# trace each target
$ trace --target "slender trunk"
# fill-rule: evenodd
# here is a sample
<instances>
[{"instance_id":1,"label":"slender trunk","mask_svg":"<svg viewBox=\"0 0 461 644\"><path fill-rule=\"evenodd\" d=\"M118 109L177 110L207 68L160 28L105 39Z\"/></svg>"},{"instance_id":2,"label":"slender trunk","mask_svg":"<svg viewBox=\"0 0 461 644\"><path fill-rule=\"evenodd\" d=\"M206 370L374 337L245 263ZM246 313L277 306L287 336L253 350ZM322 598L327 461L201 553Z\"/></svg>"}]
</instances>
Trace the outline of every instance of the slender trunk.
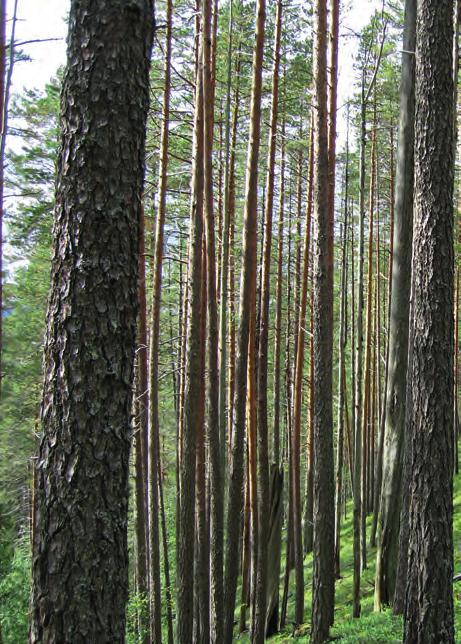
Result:
<instances>
[{"instance_id":1,"label":"slender trunk","mask_svg":"<svg viewBox=\"0 0 461 644\"><path fill-rule=\"evenodd\" d=\"M278 467L280 463L280 409L281 403L280 396L282 337L281 338L282 322L283 278L284 226L285 173L285 117L284 117L281 134L281 144L279 213L277 241L277 269L276 292L276 310L275 327L274 350L274 388L273 411L272 463Z\"/></svg>"},{"instance_id":2,"label":"slender trunk","mask_svg":"<svg viewBox=\"0 0 461 644\"><path fill-rule=\"evenodd\" d=\"M290 450L292 425L291 421L292 417L291 410L291 353L290 349L291 345L290 339L291 333L291 304L292 298L291 275L290 275L292 259L292 215L291 208L289 208L287 227L288 232L287 247L287 315L285 349L285 363L284 367L285 377L285 395L286 399L285 414L285 433L283 453L282 457L287 461L289 479L291 482L291 448ZM286 519L287 528L286 534L285 568L282 601L280 615L280 629L284 628L286 621L290 572L292 568L292 562L293 558L292 549L292 485L288 484L288 505Z\"/></svg>"},{"instance_id":3,"label":"slender trunk","mask_svg":"<svg viewBox=\"0 0 461 644\"><path fill-rule=\"evenodd\" d=\"M167 617L168 644L174 644L173 625L173 605L171 584L170 569L168 546L168 538L165 511L163 489L163 480L161 462L159 453L159 458L158 469L159 475L158 479L161 522L162 534L163 561L165 584L165 593Z\"/></svg>"},{"instance_id":4,"label":"slender trunk","mask_svg":"<svg viewBox=\"0 0 461 644\"><path fill-rule=\"evenodd\" d=\"M345 401L345 358L346 336L345 322L346 316L346 274L347 252L347 205L345 205L344 220L342 230L342 248L341 281L340 318L339 324L340 326L339 351L339 369L338 388L339 392L338 411L338 434L337 443L336 476L335 513L335 575L336 579L340 579L340 544L341 512L343 481L344 447ZM345 191L345 204L347 204L348 190L348 175L346 170ZM346 156L348 156L348 150L346 147Z\"/></svg>"},{"instance_id":5,"label":"slender trunk","mask_svg":"<svg viewBox=\"0 0 461 644\"><path fill-rule=\"evenodd\" d=\"M368 246L367 291L366 324L365 352L364 369L362 436L362 456L361 489L362 508L361 519L361 566L363 571L367 567L366 554L366 521L368 505L367 482L368 465L369 461L368 457L371 425L371 374L372 340L373 298L373 258L374 212L376 177L375 169L376 153L376 102L375 100L374 115L374 122L372 136L370 166L369 227Z\"/></svg>"},{"instance_id":6,"label":"slender trunk","mask_svg":"<svg viewBox=\"0 0 461 644\"><path fill-rule=\"evenodd\" d=\"M360 601L361 553L361 520L363 508L363 501L361 484L362 474L362 374L364 290L363 285L364 249L365 186L365 156L366 134L366 112L364 78L362 84L360 154L359 183L360 187L359 198L359 229L358 270L356 332L355 377L355 424L354 447L354 475L353 479L354 493L353 532L354 538L353 542L354 560L353 583L353 617L360 617L361 608Z\"/></svg>"},{"instance_id":7,"label":"slender trunk","mask_svg":"<svg viewBox=\"0 0 461 644\"><path fill-rule=\"evenodd\" d=\"M202 53L204 116L204 210L206 228L208 323L207 349L208 361L207 411L207 431L210 486L210 599L211 603L210 640L218 643L222 641L223 615L223 525L224 518L219 427L219 393L218 346L219 340L216 280L215 229L213 205L213 186L212 163L214 112L214 99L211 48L212 7L211 0L202 0Z\"/></svg>"},{"instance_id":8,"label":"slender trunk","mask_svg":"<svg viewBox=\"0 0 461 644\"><path fill-rule=\"evenodd\" d=\"M233 623L240 545L240 532L242 508L245 414L247 387L248 346L249 342L251 306L255 306L256 286L257 208L257 187L260 134L262 77L262 68L264 45L265 15L265 0L258 0L256 7L256 40L254 50L250 132L245 197L244 223L243 260L240 295L240 318L238 336L238 355L236 369L234 416L234 428L227 524L227 543L225 581L225 593L224 640L226 644L232 642Z\"/></svg>"},{"instance_id":9,"label":"slender trunk","mask_svg":"<svg viewBox=\"0 0 461 644\"><path fill-rule=\"evenodd\" d=\"M227 450L226 455L230 454L232 442L232 423L234 406L235 384L235 371L236 353L235 330L235 272L234 249L235 225L235 186L236 176L235 172L236 158L236 147L239 118L239 104L240 96L238 80L241 66L240 48L237 59L237 84L234 97L234 106L232 131L229 166L228 199L229 223L229 283L228 288L229 314L228 331L229 337L228 394L227 398L228 402L227 424L228 432Z\"/></svg>"},{"instance_id":10,"label":"slender trunk","mask_svg":"<svg viewBox=\"0 0 461 644\"><path fill-rule=\"evenodd\" d=\"M294 559L296 579L295 612L295 622L298 626L303 622L304 602L304 582L303 559L302 531L300 485L300 452L301 430L302 392L304 362L307 295L310 248L311 219L312 215L313 178L314 160L314 141L313 126L311 126L310 143L309 176L309 186L304 243L303 269L300 284L300 301L298 317L297 345L295 373L291 460L293 511L293 531Z\"/></svg>"},{"instance_id":11,"label":"slender trunk","mask_svg":"<svg viewBox=\"0 0 461 644\"><path fill-rule=\"evenodd\" d=\"M384 444L386 416L386 405L388 381L389 363L389 348L390 344L389 339L386 340L385 347L384 388L381 405L378 442L376 472L376 483L374 492L373 513L373 520L370 538L370 543L371 547L376 547L377 543L376 537L380 510L380 501L382 489L383 475ZM394 201L395 197L394 188L394 147L393 128L391 125L390 134L390 234L388 273L388 286L387 311L385 328L387 331L384 335L388 338L390 325L390 305L392 294L392 273L393 251L394 217ZM379 263L377 268L378 276L378 286L379 284ZM379 308L380 297L378 294L378 306ZM382 325L378 322L378 331ZM375 605L375 610L380 608Z\"/></svg>"},{"instance_id":12,"label":"slender trunk","mask_svg":"<svg viewBox=\"0 0 461 644\"><path fill-rule=\"evenodd\" d=\"M399 519L401 499L404 444L406 386L407 374L410 286L413 203L414 111L414 56L411 52L415 51L416 9L416 0L405 0L405 27L400 95L400 118L397 163L392 265L388 359L388 366L383 466L383 477L378 526L378 548L376 569L375 608L380 609L382 604L393 603L396 581L396 572L399 543ZM406 584L403 576L402 590Z\"/></svg>"},{"instance_id":13,"label":"slender trunk","mask_svg":"<svg viewBox=\"0 0 461 644\"><path fill-rule=\"evenodd\" d=\"M227 311L229 300L229 258L231 221L230 200L230 165L231 143L231 110L233 31L233 1L230 0L229 9L229 27L227 59L227 68L224 137L224 207L222 227L220 289L219 332L219 429L221 456L221 471L224 479L227 460L227 452L226 447L228 436L228 425L226 415L226 405L230 402L231 398L227 396L227 385L226 381L227 367L227 322L228 318ZM234 112L238 109L238 97L235 98Z\"/></svg>"},{"instance_id":14,"label":"slender trunk","mask_svg":"<svg viewBox=\"0 0 461 644\"><path fill-rule=\"evenodd\" d=\"M258 530L259 536L255 604L255 613L252 640L256 643L265 641L267 592L267 549L269 529L269 503L270 499L269 476L268 412L267 408L268 372L269 314L272 231L275 173L275 161L277 137L279 86L280 48L282 29L282 0L277 0L276 23L273 52L274 60L272 74L272 97L267 167L263 254L261 286L258 357L257 382L257 410L258 460Z\"/></svg>"},{"instance_id":15,"label":"slender trunk","mask_svg":"<svg viewBox=\"0 0 461 644\"><path fill-rule=\"evenodd\" d=\"M172 19L172 0L167 3L165 56L164 63L164 88L162 118L162 133L160 150L158 210L156 224L151 312L149 359L149 447L148 470L149 504L149 537L151 616L151 636L153 641L160 643L162 639L161 620L160 550L158 516L159 512L158 491L159 429L159 401L158 378L162 275L164 247L164 231L166 210L169 139L169 124L171 81Z\"/></svg>"},{"instance_id":16,"label":"slender trunk","mask_svg":"<svg viewBox=\"0 0 461 644\"><path fill-rule=\"evenodd\" d=\"M207 517L207 491L206 468L205 427L205 396L206 346L207 326L206 322L207 300L207 261L206 246L203 242L202 266L200 344L200 375L199 410L196 431L196 486L195 519L196 537L194 571L194 588L195 594L194 613L194 641L200 644L208 644L210 640L210 616L209 575L210 551L209 528Z\"/></svg>"},{"instance_id":17,"label":"slender trunk","mask_svg":"<svg viewBox=\"0 0 461 644\"><path fill-rule=\"evenodd\" d=\"M332 372L333 368L333 219L328 197L329 167L327 98L327 0L317 0L314 7L315 19L314 65L315 111L314 219L315 223L314 286L314 451L314 519L312 620L311 643L324 642L328 637L330 626L333 622L334 599L334 485Z\"/></svg>"},{"instance_id":18,"label":"slender trunk","mask_svg":"<svg viewBox=\"0 0 461 644\"><path fill-rule=\"evenodd\" d=\"M148 468L147 464L148 442L148 364L146 292L145 265L145 217L143 208L141 213L139 233L139 245L138 316L137 383L137 394L138 428L135 445L136 495L136 569L137 589L141 598L147 600L149 587L148 580L148 552L147 548L148 538L148 499L147 476ZM150 629L145 616L141 611L139 624L143 642L149 642Z\"/></svg>"},{"instance_id":19,"label":"slender trunk","mask_svg":"<svg viewBox=\"0 0 461 644\"><path fill-rule=\"evenodd\" d=\"M196 434L200 416L201 363L200 348L202 267L203 205L203 90L201 69L197 70L196 87L192 181L193 179L188 279L189 306L187 328L184 394L184 413L180 470L179 525L177 547L177 612L177 637L179 644L189 644L192 640L194 584L193 547L195 530L194 523L196 452Z\"/></svg>"},{"instance_id":20,"label":"slender trunk","mask_svg":"<svg viewBox=\"0 0 461 644\"><path fill-rule=\"evenodd\" d=\"M283 276L283 257L284 239L283 235L284 219L285 179L285 114L284 116L281 131L281 148L279 200L277 277L276 286L276 311L274 349L274 383L272 449L272 465L271 488L277 471L279 479L281 508L279 522L274 509L274 494L271 494L270 523L269 531L273 535L268 554L268 560L272 562L269 569L268 588L267 595L268 599L267 612L267 628L266 633L268 637L278 631L279 623L279 583L281 563L283 502L283 468L280 462L280 408L281 404L280 387L281 382L282 320Z\"/></svg>"},{"instance_id":21,"label":"slender trunk","mask_svg":"<svg viewBox=\"0 0 461 644\"><path fill-rule=\"evenodd\" d=\"M314 356L314 351L313 334L314 328L313 289L311 283L310 312L310 338L309 349L310 353L309 364L309 410L307 466L304 523L304 554L312 553L313 545L313 490L314 468L314 365L315 361Z\"/></svg>"},{"instance_id":22,"label":"slender trunk","mask_svg":"<svg viewBox=\"0 0 461 644\"><path fill-rule=\"evenodd\" d=\"M243 516L242 559L242 575L241 596L239 626L239 632L242 633L246 630L246 612L249 605L250 585L250 564L251 560L250 541L250 479L248 468L249 460L247 456L247 466L245 490L244 517Z\"/></svg>"}]
</instances>

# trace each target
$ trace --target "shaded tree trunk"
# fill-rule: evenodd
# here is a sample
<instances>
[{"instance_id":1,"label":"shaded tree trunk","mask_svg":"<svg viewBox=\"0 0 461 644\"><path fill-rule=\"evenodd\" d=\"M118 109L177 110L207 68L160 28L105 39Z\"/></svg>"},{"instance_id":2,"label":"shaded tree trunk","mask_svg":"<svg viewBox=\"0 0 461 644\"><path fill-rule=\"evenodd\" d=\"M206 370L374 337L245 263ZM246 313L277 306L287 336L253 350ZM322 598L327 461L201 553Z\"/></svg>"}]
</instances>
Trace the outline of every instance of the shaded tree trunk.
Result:
<instances>
[{"instance_id":1,"label":"shaded tree trunk","mask_svg":"<svg viewBox=\"0 0 461 644\"><path fill-rule=\"evenodd\" d=\"M453 184L454 173L453 84L452 64L453 42L453 0L420 0L418 4L415 101L415 171L412 287L413 307L412 311L410 381L410 413L408 430L411 442L408 572L404 618L404 641L414 643L454 642L453 586L453 525L453 492L452 469L449 464L453 462Z\"/></svg>"}]
</instances>

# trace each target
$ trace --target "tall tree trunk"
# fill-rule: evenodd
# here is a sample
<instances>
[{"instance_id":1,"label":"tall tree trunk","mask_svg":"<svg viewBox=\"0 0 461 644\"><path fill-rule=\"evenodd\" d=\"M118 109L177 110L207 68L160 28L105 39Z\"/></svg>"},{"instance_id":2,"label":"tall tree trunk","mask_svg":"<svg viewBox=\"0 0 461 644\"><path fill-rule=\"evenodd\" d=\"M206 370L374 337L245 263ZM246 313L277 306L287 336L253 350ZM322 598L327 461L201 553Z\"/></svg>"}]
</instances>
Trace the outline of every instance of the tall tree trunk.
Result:
<instances>
[{"instance_id":1,"label":"tall tree trunk","mask_svg":"<svg viewBox=\"0 0 461 644\"><path fill-rule=\"evenodd\" d=\"M219 427L219 391L218 348L219 338L216 281L215 227L213 207L213 186L212 163L214 112L214 101L211 42L212 10L211 0L202 0L202 55L204 110L204 196L206 231L208 321L207 351L208 363L207 410L207 429L210 487L210 597L211 603L210 640L218 643L222 641L223 615L223 524L224 518Z\"/></svg>"},{"instance_id":2,"label":"tall tree trunk","mask_svg":"<svg viewBox=\"0 0 461 644\"><path fill-rule=\"evenodd\" d=\"M194 641L203 644L210 642L210 590L209 586L210 536L207 513L206 449L205 444L205 396L206 346L207 326L206 322L207 300L207 261L206 246L204 241L203 245L202 266L200 346L200 354L201 362L199 375L201 386L199 402L199 418L197 423L196 444L196 493L195 516L196 535L194 573L195 592Z\"/></svg>"},{"instance_id":3,"label":"tall tree trunk","mask_svg":"<svg viewBox=\"0 0 461 644\"><path fill-rule=\"evenodd\" d=\"M414 115L414 91L415 65L414 61L416 22L416 0L405 0L405 23L400 94L400 119L397 158L392 265L392 287L390 303L389 350L386 401L385 438L383 461L383 477L378 528L378 547L376 569L375 608L380 609L382 604L389 604L393 602L396 579L397 558L399 538L399 523L404 442L408 346L409 311L410 293L413 202Z\"/></svg>"},{"instance_id":4,"label":"tall tree trunk","mask_svg":"<svg viewBox=\"0 0 461 644\"><path fill-rule=\"evenodd\" d=\"M172 607L172 599L169 555L168 548L168 539L165 512L163 489L163 482L161 462L159 453L158 471L159 473L158 481L159 485L159 494L161 521L162 533L163 558L163 562L165 582L165 593L167 616L168 644L174 644Z\"/></svg>"},{"instance_id":5,"label":"tall tree trunk","mask_svg":"<svg viewBox=\"0 0 461 644\"><path fill-rule=\"evenodd\" d=\"M267 591L267 550L269 531L269 516L270 512L268 420L267 400L268 396L268 363L270 276L272 241L272 230L275 172L275 163L277 136L279 87L280 49L282 30L282 0L277 0L276 19L273 53L274 59L272 73L272 97L267 166L264 225L263 259L262 266L260 309L257 384L257 401L258 457L258 534L259 532L254 624L252 639L254 643L265 642Z\"/></svg>"},{"instance_id":6,"label":"tall tree trunk","mask_svg":"<svg viewBox=\"0 0 461 644\"><path fill-rule=\"evenodd\" d=\"M37 466L36 540L34 544L30 642L123 642L125 638L125 607L128 595L128 550L127 546L128 484L133 369L136 328L139 228L143 182L143 161L149 94L148 81L151 44L151 5L147 0L91 3L87 0L72 1L69 20L68 62L63 82L61 117L61 143L56 191L54 243L45 353L44 385L41 418L43 432Z\"/></svg>"},{"instance_id":7,"label":"tall tree trunk","mask_svg":"<svg viewBox=\"0 0 461 644\"><path fill-rule=\"evenodd\" d=\"M193 547L195 530L194 524L196 450L196 435L200 417L201 361L200 348L202 271L203 203L203 86L201 69L197 68L195 106L192 181L192 196L188 280L189 305L187 327L184 393L184 412L180 469L179 521L177 545L177 639L180 644L188 644L192 641L194 582L194 556Z\"/></svg>"},{"instance_id":8,"label":"tall tree trunk","mask_svg":"<svg viewBox=\"0 0 461 644\"><path fill-rule=\"evenodd\" d=\"M326 0L317 0L314 8L315 20L314 70L315 104L315 162L314 183L315 243L314 266L314 473L314 544L312 620L311 643L323 642L328 638L329 628L333 621L334 599L334 486L332 389L333 327L333 223L328 202L328 172L329 168L327 104L327 5Z\"/></svg>"},{"instance_id":9,"label":"tall tree trunk","mask_svg":"<svg viewBox=\"0 0 461 644\"><path fill-rule=\"evenodd\" d=\"M282 323L283 285L283 264L284 242L285 175L285 115L284 115L281 132L281 147L279 199L279 214L277 240L277 268L276 291L276 310L275 327L274 350L274 387L273 412L272 463L278 467L280 464L280 424L281 416L280 412L281 402L280 398L281 382Z\"/></svg>"},{"instance_id":10,"label":"tall tree trunk","mask_svg":"<svg viewBox=\"0 0 461 644\"><path fill-rule=\"evenodd\" d=\"M172 23L172 0L167 1L165 56L164 61L164 87L162 117L162 132L160 150L158 208L156 221L151 314L149 355L149 447L148 470L149 506L149 530L151 621L151 636L153 641L159 644L162 640L161 615L160 553L159 534L158 466L160 443L159 420L159 400L158 377L161 303L161 293L163 273L164 233L167 192L167 179L169 140L169 126L171 79Z\"/></svg>"},{"instance_id":11,"label":"tall tree trunk","mask_svg":"<svg viewBox=\"0 0 461 644\"><path fill-rule=\"evenodd\" d=\"M226 417L226 405L229 401L227 394L227 333L229 293L229 242L231 221L230 220L230 180L231 114L232 84L233 23L233 0L229 2L229 28L227 57L227 68L224 137L224 208L222 228L220 288L219 333L219 426L221 457L221 471L224 479L227 460L226 444L228 439L228 425ZM235 101L234 111L238 109L238 96Z\"/></svg>"},{"instance_id":12,"label":"tall tree trunk","mask_svg":"<svg viewBox=\"0 0 461 644\"><path fill-rule=\"evenodd\" d=\"M303 256L303 269L300 282L300 300L298 316L297 343L296 361L295 365L293 418L291 460L291 479L293 506L293 530L294 560L296 580L295 611L295 622L298 626L303 622L304 602L304 582L301 507L300 482L300 453L301 429L302 392L304 361L307 300L312 208L314 156L314 138L313 127L311 124L310 143L309 176L309 187L306 217Z\"/></svg>"},{"instance_id":13,"label":"tall tree trunk","mask_svg":"<svg viewBox=\"0 0 461 644\"><path fill-rule=\"evenodd\" d=\"M284 114L281 131L281 152L279 198L279 213L277 243L278 248L277 256L276 306L274 349L274 385L272 447L270 524L269 528L270 536L268 555L268 561L272 562L268 571L267 608L267 628L266 633L267 637L277 633L279 625L279 589L281 561L283 505L283 468L280 462L280 445L281 369L282 331L283 269L284 229L285 187L285 114ZM275 492L278 485L279 495ZM278 510L278 503L280 503L280 514Z\"/></svg>"},{"instance_id":14,"label":"tall tree trunk","mask_svg":"<svg viewBox=\"0 0 461 644\"><path fill-rule=\"evenodd\" d=\"M347 255L347 228L348 170L346 170L345 189L345 205L344 220L342 230L342 244L340 317L339 323L340 327L339 332L339 367L338 388L339 392L338 409L338 425L336 471L335 502L335 578L339 580L340 576L341 511L342 505L344 450L345 401L345 362L346 330L345 326L346 320L346 277ZM346 156L348 156L348 148L346 148Z\"/></svg>"},{"instance_id":15,"label":"tall tree trunk","mask_svg":"<svg viewBox=\"0 0 461 644\"><path fill-rule=\"evenodd\" d=\"M381 405L381 410L379 422L379 429L376 470L376 483L374 492L373 515L373 520L370 538L370 547L376 547L377 543L377 534L378 522L380 514L380 503L383 479L384 440L385 436L386 410L389 364L389 351L390 343L388 338L390 326L390 306L392 295L392 274L395 207L394 202L395 198L394 179L394 148L393 125L391 125L390 132L390 221L388 275L388 291L385 328L387 340L385 346L384 388ZM375 602L375 610L379 610L379 603ZM376 571L378 571L378 555L377 560ZM377 596L375 582L375 601ZM378 306L379 308L380 297L378 294ZM379 262L377 270L379 276ZM381 324L379 323L378 329L381 329Z\"/></svg>"},{"instance_id":16,"label":"tall tree trunk","mask_svg":"<svg viewBox=\"0 0 461 644\"><path fill-rule=\"evenodd\" d=\"M374 210L376 183L376 103L376 94L375 92L374 113L374 121L372 135L370 163L369 223L368 248L367 289L366 324L364 372L362 430L362 454L361 487L362 510L361 517L361 558L362 570L366 568L366 521L368 505L368 488L367 483L369 466L369 446L371 422L371 373L372 339L373 299L373 262Z\"/></svg>"},{"instance_id":17,"label":"tall tree trunk","mask_svg":"<svg viewBox=\"0 0 461 644\"><path fill-rule=\"evenodd\" d=\"M413 309L411 332L410 411L408 431L411 439L411 447L408 573L404 619L404 641L408 643L454 642L453 585L453 499L452 463L453 455L453 183L454 176L453 81L452 65L453 43L453 0L419 0L417 15L417 32L415 106L415 168L412 285Z\"/></svg>"},{"instance_id":18,"label":"tall tree trunk","mask_svg":"<svg viewBox=\"0 0 461 644\"><path fill-rule=\"evenodd\" d=\"M227 544L225 578L225 590L224 643L230 643L232 639L234 611L238 569L243 492L245 414L247 387L247 370L251 307L255 305L256 289L257 215L257 188L260 135L262 77L266 4L264 0L258 0L256 7L256 40L254 49L250 131L245 196L243 255L240 295L240 317L238 333L238 353L236 369L233 440L227 523Z\"/></svg>"}]
</instances>

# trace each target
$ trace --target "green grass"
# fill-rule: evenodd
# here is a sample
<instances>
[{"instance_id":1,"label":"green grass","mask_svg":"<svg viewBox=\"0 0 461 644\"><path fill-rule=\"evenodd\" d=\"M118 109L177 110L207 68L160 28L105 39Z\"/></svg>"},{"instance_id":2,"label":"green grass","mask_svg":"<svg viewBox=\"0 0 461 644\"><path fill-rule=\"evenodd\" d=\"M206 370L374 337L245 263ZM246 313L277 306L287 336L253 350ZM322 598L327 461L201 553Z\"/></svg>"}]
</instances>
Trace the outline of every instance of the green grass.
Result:
<instances>
[{"instance_id":1,"label":"green grass","mask_svg":"<svg viewBox=\"0 0 461 644\"><path fill-rule=\"evenodd\" d=\"M381 612L373 612L375 564L376 550L368 547L367 556L368 569L364 571L361 583L361 617L357 619L352 618L353 581L353 551L351 506L349 504L347 516L342 525L341 570L342 578L336 582L335 609L335 622L330 636L344 644L390 644L402 642L403 624L402 617L393 615L392 611L388 609ZM454 566L455 574L461 574L461 474L454 479ZM311 605L312 554L305 558L305 618L310 619ZM456 642L461 643L461 582L457 582L454 587ZM269 640L277 644L293 640L292 627L288 628ZM306 622L297 632L299 641L308 642L311 623ZM294 613L293 592L291 585L288 607L288 623ZM248 634L242 634L238 642L249 642ZM372 521L369 517L367 535L369 536Z\"/></svg>"}]
</instances>

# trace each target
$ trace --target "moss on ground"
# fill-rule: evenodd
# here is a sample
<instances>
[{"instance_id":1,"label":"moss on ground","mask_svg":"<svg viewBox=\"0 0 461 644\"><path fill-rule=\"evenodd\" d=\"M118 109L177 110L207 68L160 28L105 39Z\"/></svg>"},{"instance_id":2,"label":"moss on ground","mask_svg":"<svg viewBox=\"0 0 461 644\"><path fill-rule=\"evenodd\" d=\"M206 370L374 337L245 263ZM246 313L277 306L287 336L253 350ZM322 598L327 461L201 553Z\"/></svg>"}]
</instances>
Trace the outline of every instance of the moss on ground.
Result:
<instances>
[{"instance_id":1,"label":"moss on ground","mask_svg":"<svg viewBox=\"0 0 461 644\"><path fill-rule=\"evenodd\" d=\"M362 600L361 604L362 612L360 619L353 619L352 614L353 582L353 553L351 505L349 503L342 528L341 567L342 578L336 583L335 612L335 623L331 631L331 639L339 641L343 644L392 644L402 642L403 622L401 616L396 616L388 609L378 613L373 611L374 582L376 549L368 548L367 554L368 566L362 577ZM454 566L455 574L461 574L461 473L454 478ZM310 618L311 607L312 554L305 559L305 582L306 586L305 603L305 617ZM461 644L461 581L454 584L456 642ZM293 641L293 628L287 627L284 631L269 640L277 644ZM310 626L308 621L297 632L298 641L308 642ZM291 589L288 606L288 619L294 614L293 593ZM243 634L238 641L249 642L248 634ZM371 516L368 523L368 536L371 526Z\"/></svg>"}]
</instances>

